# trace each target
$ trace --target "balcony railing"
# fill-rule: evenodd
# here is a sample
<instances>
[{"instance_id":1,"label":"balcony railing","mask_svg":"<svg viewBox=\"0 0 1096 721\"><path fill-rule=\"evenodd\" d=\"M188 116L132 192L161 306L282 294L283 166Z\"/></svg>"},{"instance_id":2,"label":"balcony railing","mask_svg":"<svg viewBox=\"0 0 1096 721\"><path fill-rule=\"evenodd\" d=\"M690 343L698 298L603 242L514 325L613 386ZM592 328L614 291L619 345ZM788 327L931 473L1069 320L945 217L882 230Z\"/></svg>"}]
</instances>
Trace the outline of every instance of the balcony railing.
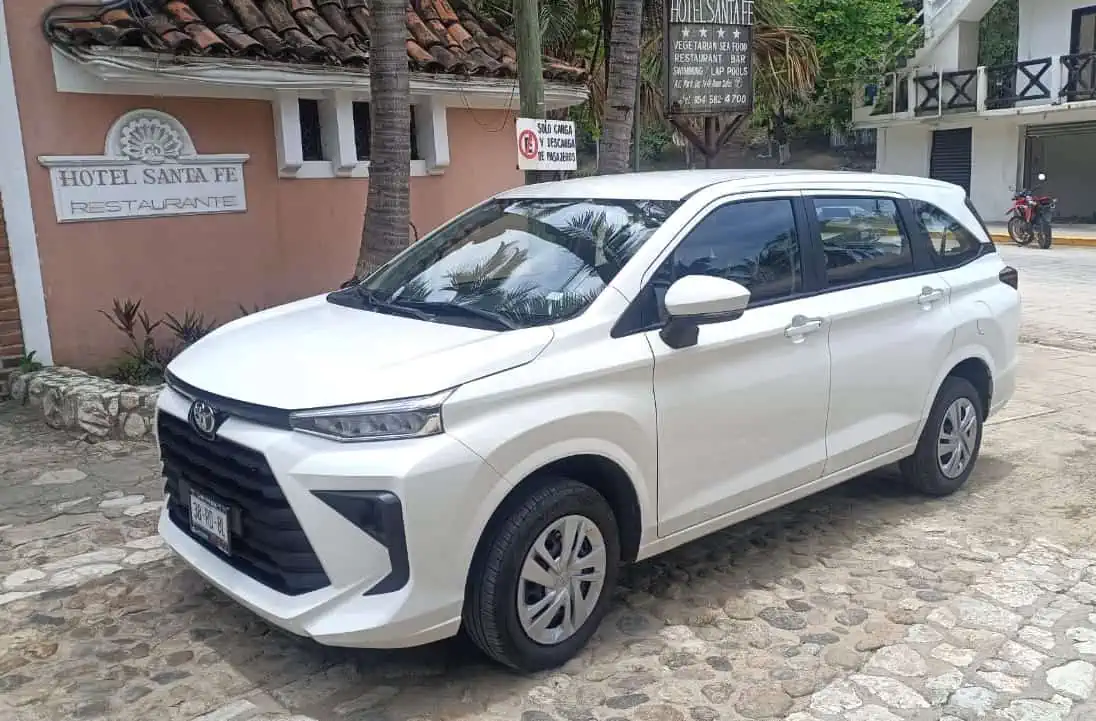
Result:
<instances>
[{"instance_id":1,"label":"balcony railing","mask_svg":"<svg viewBox=\"0 0 1096 721\"><path fill-rule=\"evenodd\" d=\"M860 107L855 114L855 119L864 122L894 117L921 118L967 113L980 113L1051 104L1058 105L1096 100L1096 53L1081 53L1019 61L1013 63L962 70L934 71L921 68L905 69L889 74L879 83L867 87Z\"/></svg>"},{"instance_id":2,"label":"balcony railing","mask_svg":"<svg viewBox=\"0 0 1096 721\"><path fill-rule=\"evenodd\" d=\"M1052 84L1051 71L1054 66L1054 58L1042 58L1026 61L985 67L986 89L985 108L992 110L1016 107L1018 103L1029 101L1049 101L1052 96Z\"/></svg>"},{"instance_id":3,"label":"balcony railing","mask_svg":"<svg viewBox=\"0 0 1096 721\"><path fill-rule=\"evenodd\" d=\"M1096 99L1096 53L1082 53L1060 57L1064 75L1062 86L1058 95L1068 102L1077 102Z\"/></svg>"}]
</instances>

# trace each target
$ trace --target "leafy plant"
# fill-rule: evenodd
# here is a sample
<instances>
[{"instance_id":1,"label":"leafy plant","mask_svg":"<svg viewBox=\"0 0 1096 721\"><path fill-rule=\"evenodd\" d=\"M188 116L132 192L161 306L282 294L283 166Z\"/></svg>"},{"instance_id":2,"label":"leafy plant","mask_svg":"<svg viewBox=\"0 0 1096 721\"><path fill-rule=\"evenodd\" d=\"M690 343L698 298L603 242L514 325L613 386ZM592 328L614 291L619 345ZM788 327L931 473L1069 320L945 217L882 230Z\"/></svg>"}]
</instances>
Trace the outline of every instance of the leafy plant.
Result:
<instances>
[{"instance_id":1,"label":"leafy plant","mask_svg":"<svg viewBox=\"0 0 1096 721\"><path fill-rule=\"evenodd\" d=\"M241 318L265 310L260 304L254 304L249 308L241 303L237 305Z\"/></svg>"},{"instance_id":2,"label":"leafy plant","mask_svg":"<svg viewBox=\"0 0 1096 721\"><path fill-rule=\"evenodd\" d=\"M126 357L110 368L107 374L113 380L130 385L144 385L156 379L153 373L137 359L132 357Z\"/></svg>"},{"instance_id":3,"label":"leafy plant","mask_svg":"<svg viewBox=\"0 0 1096 721\"><path fill-rule=\"evenodd\" d=\"M113 326L127 337L129 344L126 354L146 377L151 378L161 374L169 359L165 359L162 351L157 345L153 334L162 324L162 320L153 320L146 311L141 308L141 301L114 299L110 312L98 310Z\"/></svg>"},{"instance_id":4,"label":"leafy plant","mask_svg":"<svg viewBox=\"0 0 1096 721\"><path fill-rule=\"evenodd\" d=\"M189 345L199 340L216 328L217 324L215 320L207 321L204 315L193 311L186 311L181 319L169 313L165 313L164 324L182 343Z\"/></svg>"},{"instance_id":5,"label":"leafy plant","mask_svg":"<svg viewBox=\"0 0 1096 721\"><path fill-rule=\"evenodd\" d=\"M35 372L43 368L43 364L35 360L36 351L30 351L22 354L18 362L18 370L23 373L28 373Z\"/></svg>"},{"instance_id":6,"label":"leafy plant","mask_svg":"<svg viewBox=\"0 0 1096 721\"><path fill-rule=\"evenodd\" d=\"M109 372L110 377L120 382L136 385L159 382L168 363L189 346L209 333L217 326L216 322L195 311L186 311L180 317L167 312L162 318L154 320L141 306L142 300L123 300L115 299L110 310L98 310L129 341L124 357ZM158 337L157 331L162 329L166 331L170 338Z\"/></svg>"},{"instance_id":7,"label":"leafy plant","mask_svg":"<svg viewBox=\"0 0 1096 721\"><path fill-rule=\"evenodd\" d=\"M652 122L641 130L639 138L639 154L642 161L653 161L661 157L668 145L672 142L673 134L663 122Z\"/></svg>"}]
</instances>

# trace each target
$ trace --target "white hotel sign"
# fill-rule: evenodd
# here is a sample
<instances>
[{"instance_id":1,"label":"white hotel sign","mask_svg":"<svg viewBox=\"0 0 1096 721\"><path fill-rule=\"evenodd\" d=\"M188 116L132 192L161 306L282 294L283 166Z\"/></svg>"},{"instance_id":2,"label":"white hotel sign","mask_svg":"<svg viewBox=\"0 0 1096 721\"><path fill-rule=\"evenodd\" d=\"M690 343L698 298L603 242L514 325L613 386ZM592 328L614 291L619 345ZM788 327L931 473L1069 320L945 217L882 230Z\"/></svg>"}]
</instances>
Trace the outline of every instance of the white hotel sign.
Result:
<instances>
[{"instance_id":1,"label":"white hotel sign","mask_svg":"<svg viewBox=\"0 0 1096 721\"><path fill-rule=\"evenodd\" d=\"M115 122L108 132L104 154L100 156L39 156L39 162L49 169L56 213L59 222L234 212L246 212L246 198L243 165L250 157L245 154L198 155L186 128L172 116L155 110L143 109L126 113Z\"/></svg>"}]
</instances>

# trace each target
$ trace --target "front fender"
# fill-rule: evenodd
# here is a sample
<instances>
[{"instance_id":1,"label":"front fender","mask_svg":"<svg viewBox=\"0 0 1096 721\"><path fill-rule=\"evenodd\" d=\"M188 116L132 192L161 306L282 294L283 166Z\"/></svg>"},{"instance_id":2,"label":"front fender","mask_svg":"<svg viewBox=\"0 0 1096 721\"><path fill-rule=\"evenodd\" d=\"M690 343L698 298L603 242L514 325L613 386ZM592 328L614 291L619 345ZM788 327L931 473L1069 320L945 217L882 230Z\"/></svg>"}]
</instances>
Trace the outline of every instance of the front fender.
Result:
<instances>
[{"instance_id":1,"label":"front fender","mask_svg":"<svg viewBox=\"0 0 1096 721\"><path fill-rule=\"evenodd\" d=\"M650 433L627 414L592 411L570 416L529 428L505 441L490 451L480 454L511 487L516 486L539 470L557 461L580 455L600 456L618 465L631 481L637 497L644 528L644 541L656 515L656 477L653 428ZM638 457L628 448L650 451L649 457Z\"/></svg>"}]
</instances>

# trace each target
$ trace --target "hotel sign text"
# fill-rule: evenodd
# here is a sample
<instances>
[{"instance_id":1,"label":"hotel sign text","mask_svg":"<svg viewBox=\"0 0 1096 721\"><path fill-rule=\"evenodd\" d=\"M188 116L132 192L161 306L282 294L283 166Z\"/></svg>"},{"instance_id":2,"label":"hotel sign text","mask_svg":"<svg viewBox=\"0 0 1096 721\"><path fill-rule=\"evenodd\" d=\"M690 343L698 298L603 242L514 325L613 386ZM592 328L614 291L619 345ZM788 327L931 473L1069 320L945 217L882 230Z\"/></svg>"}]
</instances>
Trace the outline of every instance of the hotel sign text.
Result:
<instances>
[{"instance_id":1,"label":"hotel sign text","mask_svg":"<svg viewBox=\"0 0 1096 721\"><path fill-rule=\"evenodd\" d=\"M176 119L159 111L137 110L122 116L108 133L105 153L100 156L41 156L38 161L49 169L57 218L59 222L233 212L246 212L246 197L243 167L248 155L200 155L195 152L188 133Z\"/></svg>"}]
</instances>

